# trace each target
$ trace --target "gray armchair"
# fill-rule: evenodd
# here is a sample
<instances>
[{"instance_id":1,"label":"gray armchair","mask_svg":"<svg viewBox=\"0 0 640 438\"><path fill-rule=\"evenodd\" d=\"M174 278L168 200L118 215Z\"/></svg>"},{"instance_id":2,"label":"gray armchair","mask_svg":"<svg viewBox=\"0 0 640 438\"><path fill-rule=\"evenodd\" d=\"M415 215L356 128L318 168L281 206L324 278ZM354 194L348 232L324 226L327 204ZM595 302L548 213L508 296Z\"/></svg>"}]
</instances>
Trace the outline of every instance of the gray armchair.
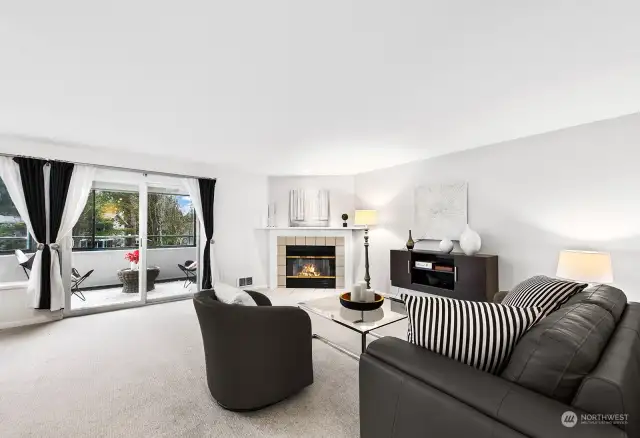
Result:
<instances>
[{"instance_id":1,"label":"gray armchair","mask_svg":"<svg viewBox=\"0 0 640 438\"><path fill-rule=\"evenodd\" d=\"M307 313L295 307L273 306L267 297L257 292L248 291L258 306L227 305L218 301L212 289L195 294L193 301L201 329L204 347L208 387L214 399L224 408L237 411L257 410L283 400L313 383L311 322Z\"/></svg>"}]
</instances>

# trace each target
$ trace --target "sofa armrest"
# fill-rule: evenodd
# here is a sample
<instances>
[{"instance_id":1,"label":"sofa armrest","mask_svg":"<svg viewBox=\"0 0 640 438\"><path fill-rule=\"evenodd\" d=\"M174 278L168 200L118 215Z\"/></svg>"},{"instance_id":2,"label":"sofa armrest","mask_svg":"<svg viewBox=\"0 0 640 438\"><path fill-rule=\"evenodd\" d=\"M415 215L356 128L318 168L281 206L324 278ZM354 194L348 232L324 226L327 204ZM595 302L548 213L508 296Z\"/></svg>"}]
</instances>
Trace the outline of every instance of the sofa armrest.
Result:
<instances>
[{"instance_id":1,"label":"sofa armrest","mask_svg":"<svg viewBox=\"0 0 640 438\"><path fill-rule=\"evenodd\" d=\"M440 391L506 426L527 436L543 438L562 437L606 438L613 437L621 438L627 436L622 430L612 425L589 425L579 424L572 428L564 427L561 422L562 415L568 411L573 411L579 417L583 412L541 395L501 378L396 338L386 337L370 343L365 355L385 363L421 382Z\"/></svg>"},{"instance_id":2,"label":"sofa armrest","mask_svg":"<svg viewBox=\"0 0 640 438\"><path fill-rule=\"evenodd\" d=\"M496 293L493 298L493 302L498 304L502 302L505 297L508 293L510 291L500 291Z\"/></svg>"},{"instance_id":3,"label":"sofa armrest","mask_svg":"<svg viewBox=\"0 0 640 438\"><path fill-rule=\"evenodd\" d=\"M249 294L258 306L271 306L272 304L268 297L261 293L255 291L249 290L245 290L245 292Z\"/></svg>"}]
</instances>

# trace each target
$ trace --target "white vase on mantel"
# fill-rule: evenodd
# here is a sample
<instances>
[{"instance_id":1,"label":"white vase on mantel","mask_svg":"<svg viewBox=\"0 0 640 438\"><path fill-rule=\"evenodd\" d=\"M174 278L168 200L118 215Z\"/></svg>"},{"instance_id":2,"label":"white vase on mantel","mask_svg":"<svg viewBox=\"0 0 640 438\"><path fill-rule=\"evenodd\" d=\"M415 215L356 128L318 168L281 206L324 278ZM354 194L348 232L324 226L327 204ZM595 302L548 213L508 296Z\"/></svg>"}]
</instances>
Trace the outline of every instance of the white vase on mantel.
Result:
<instances>
[{"instance_id":1,"label":"white vase on mantel","mask_svg":"<svg viewBox=\"0 0 640 438\"><path fill-rule=\"evenodd\" d=\"M131 271L137 271L138 269L138 264L134 262L132 262L131 261L130 266Z\"/></svg>"},{"instance_id":2,"label":"white vase on mantel","mask_svg":"<svg viewBox=\"0 0 640 438\"><path fill-rule=\"evenodd\" d=\"M468 224L467 224L463 233L460 238L460 246L462 250L466 255L470 256L474 255L480 251L481 247L481 239L478 233L470 228Z\"/></svg>"}]
</instances>

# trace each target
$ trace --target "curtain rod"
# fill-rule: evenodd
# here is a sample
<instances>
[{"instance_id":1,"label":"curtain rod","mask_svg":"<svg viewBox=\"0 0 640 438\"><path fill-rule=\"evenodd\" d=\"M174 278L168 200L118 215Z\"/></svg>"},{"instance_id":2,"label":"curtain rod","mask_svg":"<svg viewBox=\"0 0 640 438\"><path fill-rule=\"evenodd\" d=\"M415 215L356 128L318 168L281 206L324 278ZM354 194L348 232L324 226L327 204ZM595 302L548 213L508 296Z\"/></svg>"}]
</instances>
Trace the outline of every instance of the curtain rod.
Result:
<instances>
[{"instance_id":1,"label":"curtain rod","mask_svg":"<svg viewBox=\"0 0 640 438\"><path fill-rule=\"evenodd\" d=\"M152 174L160 176L176 177L181 178L189 178L204 179L217 180L217 178L195 176L193 175L188 175L173 173L146 170L131 168L114 166L86 163L74 161L44 158L25 155L8 154L0 152L0 156L31 158L47 161L56 161L82 165L92 166L98 168L120 171L131 171L141 173L144 175L148 174Z\"/></svg>"}]
</instances>

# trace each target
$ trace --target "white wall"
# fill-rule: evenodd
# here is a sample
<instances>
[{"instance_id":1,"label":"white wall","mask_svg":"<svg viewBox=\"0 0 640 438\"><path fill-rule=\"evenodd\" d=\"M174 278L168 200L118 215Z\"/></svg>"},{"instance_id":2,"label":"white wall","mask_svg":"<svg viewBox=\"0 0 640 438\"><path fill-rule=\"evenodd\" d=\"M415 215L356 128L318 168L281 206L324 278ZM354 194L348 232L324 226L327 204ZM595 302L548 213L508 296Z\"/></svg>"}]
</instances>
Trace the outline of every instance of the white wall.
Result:
<instances>
[{"instance_id":1,"label":"white wall","mask_svg":"<svg viewBox=\"0 0 640 438\"><path fill-rule=\"evenodd\" d=\"M482 252L499 255L500 286L503 290L534 274L554 275L559 251L563 249L586 249L608 251L612 254L615 283L633 300L640 300L640 180L640 115L636 114L558 131L358 175L355 180L358 208L378 208L380 225L371 232L371 273L373 287L389 290L389 249L403 247L413 223L413 191L415 186L429 182L452 181L467 181L469 185L469 224L481 235L483 242ZM434 249L438 242L426 242L423 246ZM358 271L362 275L362 259Z\"/></svg>"},{"instance_id":2,"label":"white wall","mask_svg":"<svg viewBox=\"0 0 640 438\"><path fill-rule=\"evenodd\" d=\"M240 169L222 165L209 165L194 161L170 159L164 157L123 152L116 153L107 150L11 136L0 136L0 153L23 155L129 168L206 177L217 178L214 210L216 251L222 281L233 283L237 276L253 276L255 285L266 285L267 248L266 233L255 229L262 226L268 201L267 177L246 172ZM33 321L34 311L27 308L23 300L24 290L0 290L3 305L14 310L7 314L3 312L0 320L0 324L16 321ZM6 281L0 276L0 283Z\"/></svg>"},{"instance_id":3,"label":"white wall","mask_svg":"<svg viewBox=\"0 0 640 438\"><path fill-rule=\"evenodd\" d=\"M276 203L276 226L289 226L289 217L288 213L289 199L289 193L291 189L325 189L330 191L330 225L340 227L342 223L341 215L346 212L349 216L348 222L351 226L353 220L355 201L355 176L319 176L299 177L273 176L268 178L269 184L269 203Z\"/></svg>"}]
</instances>

